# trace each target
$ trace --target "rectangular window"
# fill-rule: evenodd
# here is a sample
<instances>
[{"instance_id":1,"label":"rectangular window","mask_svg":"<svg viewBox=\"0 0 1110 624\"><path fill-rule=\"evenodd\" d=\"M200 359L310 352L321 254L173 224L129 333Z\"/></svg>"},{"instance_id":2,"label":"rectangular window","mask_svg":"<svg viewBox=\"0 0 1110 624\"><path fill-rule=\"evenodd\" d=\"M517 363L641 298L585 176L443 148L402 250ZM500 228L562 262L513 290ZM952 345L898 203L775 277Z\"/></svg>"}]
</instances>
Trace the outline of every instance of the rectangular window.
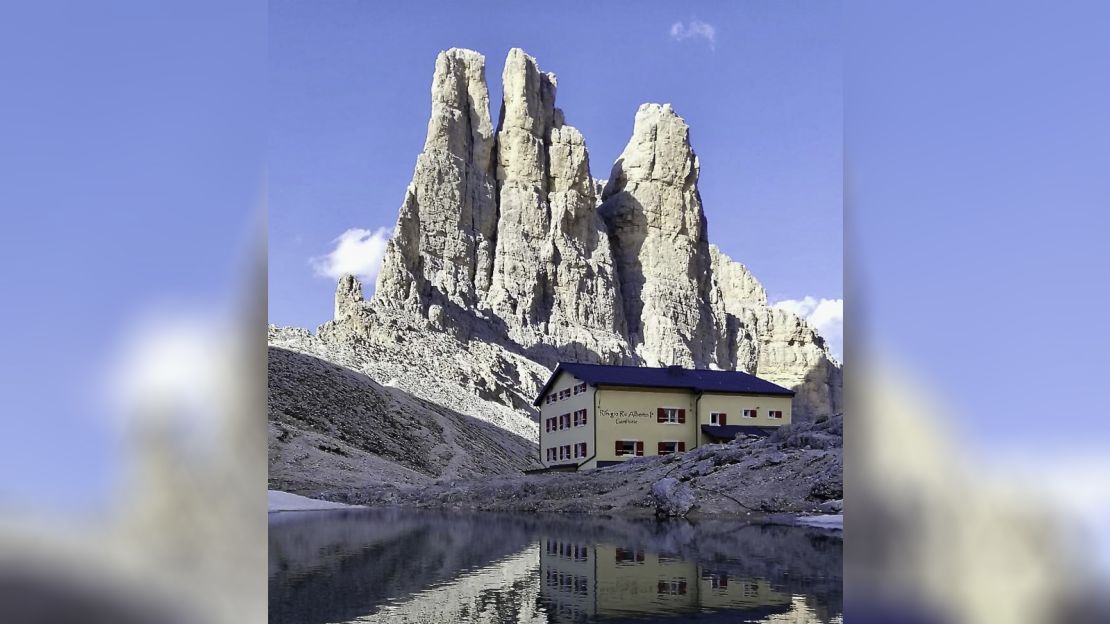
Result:
<instances>
[{"instance_id":1,"label":"rectangular window","mask_svg":"<svg viewBox=\"0 0 1110 624\"><path fill-rule=\"evenodd\" d=\"M587 425L586 410L584 409L574 412L573 419L573 427L583 426Z\"/></svg>"},{"instance_id":2,"label":"rectangular window","mask_svg":"<svg viewBox=\"0 0 1110 624\"><path fill-rule=\"evenodd\" d=\"M662 407L657 409L657 422L671 424L680 424L685 423L685 409L677 408L670 408Z\"/></svg>"},{"instance_id":3,"label":"rectangular window","mask_svg":"<svg viewBox=\"0 0 1110 624\"><path fill-rule=\"evenodd\" d=\"M645 552L641 550L637 550L622 548L615 548L615 562L618 564L626 564L643 563L645 560Z\"/></svg>"},{"instance_id":4,"label":"rectangular window","mask_svg":"<svg viewBox=\"0 0 1110 624\"><path fill-rule=\"evenodd\" d=\"M710 424L716 426L725 426L727 423L727 414L720 412L712 412L710 415Z\"/></svg>"},{"instance_id":5,"label":"rectangular window","mask_svg":"<svg viewBox=\"0 0 1110 624\"><path fill-rule=\"evenodd\" d=\"M769 410L768 413L768 417L774 419L783 419L783 412L780 410Z\"/></svg>"},{"instance_id":6,"label":"rectangular window","mask_svg":"<svg viewBox=\"0 0 1110 624\"><path fill-rule=\"evenodd\" d=\"M580 448L580 455L583 459L587 456L587 444L586 442L582 442L578 445Z\"/></svg>"},{"instance_id":7,"label":"rectangular window","mask_svg":"<svg viewBox=\"0 0 1110 624\"><path fill-rule=\"evenodd\" d=\"M687 581L683 578L675 578L670 580L659 580L657 586L657 593L663 595L685 595L687 592Z\"/></svg>"},{"instance_id":8,"label":"rectangular window","mask_svg":"<svg viewBox=\"0 0 1110 624\"><path fill-rule=\"evenodd\" d=\"M615 453L618 457L625 456L643 456L643 441L623 440L619 440L615 442Z\"/></svg>"},{"instance_id":9,"label":"rectangular window","mask_svg":"<svg viewBox=\"0 0 1110 624\"><path fill-rule=\"evenodd\" d=\"M560 421L559 425L559 429L570 428L571 424L571 416L568 412L568 414L564 414L559 417Z\"/></svg>"},{"instance_id":10,"label":"rectangular window","mask_svg":"<svg viewBox=\"0 0 1110 624\"><path fill-rule=\"evenodd\" d=\"M563 390L559 392L559 400L563 400L569 398L570 396L571 391L569 388Z\"/></svg>"},{"instance_id":11,"label":"rectangular window","mask_svg":"<svg viewBox=\"0 0 1110 624\"><path fill-rule=\"evenodd\" d=\"M757 418L757 409L743 409L743 417L746 418L753 418L751 419Z\"/></svg>"},{"instance_id":12,"label":"rectangular window","mask_svg":"<svg viewBox=\"0 0 1110 624\"><path fill-rule=\"evenodd\" d=\"M685 442L675 441L658 442L658 455L667 455L685 451Z\"/></svg>"},{"instance_id":13,"label":"rectangular window","mask_svg":"<svg viewBox=\"0 0 1110 624\"><path fill-rule=\"evenodd\" d=\"M573 394L576 395L581 394L586 392L586 383L581 383L577 384L573 387Z\"/></svg>"}]
</instances>

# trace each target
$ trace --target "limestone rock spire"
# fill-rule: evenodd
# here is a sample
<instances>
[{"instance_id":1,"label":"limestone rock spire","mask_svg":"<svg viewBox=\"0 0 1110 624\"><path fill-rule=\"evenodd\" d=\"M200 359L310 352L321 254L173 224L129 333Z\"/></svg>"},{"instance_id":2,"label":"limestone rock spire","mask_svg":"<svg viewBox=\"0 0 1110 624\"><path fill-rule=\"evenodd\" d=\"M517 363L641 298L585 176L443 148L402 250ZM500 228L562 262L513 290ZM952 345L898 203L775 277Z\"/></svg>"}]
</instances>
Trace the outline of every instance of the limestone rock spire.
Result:
<instances>
[{"instance_id":1,"label":"limestone rock spire","mask_svg":"<svg viewBox=\"0 0 1110 624\"><path fill-rule=\"evenodd\" d=\"M608 226L623 294L624 312L631 346L646 365L675 364L705 368L716 365L717 316L707 295L712 287L710 251L706 234L707 227L697 186L699 162L690 144L688 125L669 105L643 104L637 112L632 137L612 169L600 210Z\"/></svg>"},{"instance_id":2,"label":"limestone rock spire","mask_svg":"<svg viewBox=\"0 0 1110 624\"><path fill-rule=\"evenodd\" d=\"M342 319L348 317L364 303L364 296L361 281L355 276L350 274L344 274L338 282L334 302L334 319Z\"/></svg>"},{"instance_id":3,"label":"limestone rock spire","mask_svg":"<svg viewBox=\"0 0 1110 624\"><path fill-rule=\"evenodd\" d=\"M557 81L553 74L542 72L534 59L519 49L510 50L503 73L504 97L498 128L496 149L499 214L496 257L487 305L507 323L514 338L523 344L546 343L557 357L594 361L625 361L627 354L623 337L624 325L610 249L603 222L596 211L596 198L585 141L578 130L565 124L563 112L555 107Z\"/></svg>"},{"instance_id":4,"label":"limestone rock spire","mask_svg":"<svg viewBox=\"0 0 1110 624\"><path fill-rule=\"evenodd\" d=\"M430 304L443 303L473 309L487 288L492 268L497 211L493 165L493 129L490 121L488 88L485 79L485 58L471 50L451 49L438 54L431 91L432 107L424 149L418 158L412 180L407 189L393 237L388 245L373 298L376 306L414 309L425 315Z\"/></svg>"}]
</instances>

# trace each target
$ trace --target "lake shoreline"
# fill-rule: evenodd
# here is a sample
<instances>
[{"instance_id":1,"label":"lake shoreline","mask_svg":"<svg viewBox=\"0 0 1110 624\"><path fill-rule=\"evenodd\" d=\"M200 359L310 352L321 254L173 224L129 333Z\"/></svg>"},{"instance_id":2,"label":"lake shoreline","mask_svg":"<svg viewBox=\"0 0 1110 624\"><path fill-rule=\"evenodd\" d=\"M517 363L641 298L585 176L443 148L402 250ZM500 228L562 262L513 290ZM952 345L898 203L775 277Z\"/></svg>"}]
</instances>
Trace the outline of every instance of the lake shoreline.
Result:
<instances>
[{"instance_id":1,"label":"lake shoreline","mask_svg":"<svg viewBox=\"0 0 1110 624\"><path fill-rule=\"evenodd\" d=\"M539 516L541 512L535 510L464 508L401 504L383 505L360 505L339 503L273 490L268 490L269 505L268 514L285 514L301 512L377 510L428 511L467 513L516 514L533 514ZM694 524L704 520L742 520L741 525L768 524L790 526L801 526L838 531L843 531L843 514L733 513L706 513L695 510L681 518ZM597 512L568 510L542 513L558 513L567 517L589 517L596 518L615 517L633 520L649 520L657 517L647 509L613 509ZM279 499L289 497L284 507ZM659 521L664 522L678 520L670 517Z\"/></svg>"}]
</instances>

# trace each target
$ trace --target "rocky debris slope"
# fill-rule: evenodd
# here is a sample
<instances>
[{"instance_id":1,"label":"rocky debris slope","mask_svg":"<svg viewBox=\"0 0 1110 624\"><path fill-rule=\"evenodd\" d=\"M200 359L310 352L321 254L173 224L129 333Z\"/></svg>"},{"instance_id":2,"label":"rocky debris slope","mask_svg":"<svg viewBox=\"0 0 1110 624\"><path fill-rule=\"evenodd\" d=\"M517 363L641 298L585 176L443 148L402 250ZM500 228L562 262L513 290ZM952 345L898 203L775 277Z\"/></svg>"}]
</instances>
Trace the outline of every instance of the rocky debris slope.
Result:
<instances>
[{"instance_id":1,"label":"rocky debris slope","mask_svg":"<svg viewBox=\"0 0 1110 624\"><path fill-rule=\"evenodd\" d=\"M335 495L334 500L357 504L395 504L422 507L507 511L656 514L666 516L735 514L808 513L839 513L842 509L842 415L787 426L768 438L742 438L728 444L708 445L677 455L637 458L620 465L585 472L493 477L479 480L460 480L422 488L382 485Z\"/></svg>"},{"instance_id":2,"label":"rocky debris slope","mask_svg":"<svg viewBox=\"0 0 1110 624\"><path fill-rule=\"evenodd\" d=\"M452 49L438 55L432 87L432 112L426 141L406 193L370 304L363 303L348 277L341 282L332 334L356 339L374 334L380 343L388 329L374 324L386 321L450 332L465 350L478 343L502 347L509 355L496 358L511 366L518 354L548 369L561 360L649 365L672 364L742 370L797 390L796 419L840 411L840 370L819 335L796 315L770 309L762 285L743 267L709 244L708 229L697 186L699 167L687 124L669 105L645 104L637 112L632 137L604 183L592 178L585 140L556 105L557 80L521 50L510 50L503 73L504 98L495 132L490 120L484 56L468 50ZM512 394L508 386L490 390L495 394Z\"/></svg>"},{"instance_id":3,"label":"rocky debris slope","mask_svg":"<svg viewBox=\"0 0 1110 624\"><path fill-rule=\"evenodd\" d=\"M362 325L333 321L323 324L314 336L305 329L270 327L268 340L270 345L314 356L368 376L378 383L402 390L414 396L490 423L532 442L538 441L538 427L531 402L550 374L547 369L521 354L511 352L495 343L474 339L464 343L428 320L388 311L373 311L363 306L359 313L373 318L373 323Z\"/></svg>"},{"instance_id":4,"label":"rocky debris slope","mask_svg":"<svg viewBox=\"0 0 1110 624\"><path fill-rule=\"evenodd\" d=\"M534 443L498 427L397 389L382 386L365 375L316 357L272 346L268 352L269 488L317 498L333 499L347 491L379 482L421 487L438 479L467 479L496 474L519 474L522 469L534 467Z\"/></svg>"}]
</instances>

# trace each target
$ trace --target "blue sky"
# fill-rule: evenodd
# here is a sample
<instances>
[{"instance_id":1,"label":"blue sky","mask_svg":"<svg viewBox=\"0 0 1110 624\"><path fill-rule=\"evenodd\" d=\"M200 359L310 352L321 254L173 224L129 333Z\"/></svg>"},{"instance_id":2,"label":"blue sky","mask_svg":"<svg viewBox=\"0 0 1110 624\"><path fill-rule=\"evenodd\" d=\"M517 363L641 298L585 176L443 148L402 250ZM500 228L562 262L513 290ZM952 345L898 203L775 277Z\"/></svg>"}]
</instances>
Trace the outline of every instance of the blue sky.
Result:
<instances>
[{"instance_id":1,"label":"blue sky","mask_svg":"<svg viewBox=\"0 0 1110 624\"><path fill-rule=\"evenodd\" d=\"M855 6L845 15L855 26L845 54L847 100L845 130L847 272L850 278L848 333L897 355L942 395L952 411L938 416L969 437L975 448L1011 454L1038 461L1054 451L1064 457L1105 453L1110 427L1107 418L1107 356L1110 344L1104 313L1110 305L1110 276L1107 246L1110 216L1110 74L1106 70L1110 8L1094 3L1070 3L1065 11L999 3L889 6L873 2Z\"/></svg>"},{"instance_id":2,"label":"blue sky","mask_svg":"<svg viewBox=\"0 0 1110 624\"><path fill-rule=\"evenodd\" d=\"M500 73L509 48L520 47L537 58L541 68L559 76L557 103L587 139L593 176L604 179L630 136L636 108L643 102L671 102L692 128L692 141L701 161L701 188L711 240L752 269L774 300L842 298L842 150L841 27L837 3L726 2L698 3L696 11L667 3L591 2L540 5L503 2L472 4L376 3L342 0L327 3L274 1L270 13L269 212L270 322L313 328L331 317L334 280L316 276L309 259L331 251L334 239L349 228L391 230L424 138L430 109L430 84L436 53L450 47L468 47L485 54L495 124L501 97Z\"/></svg>"},{"instance_id":3,"label":"blue sky","mask_svg":"<svg viewBox=\"0 0 1110 624\"><path fill-rule=\"evenodd\" d=\"M0 72L7 88L0 101L1 171L0 281L4 292L0 315L5 337L0 359L0 413L7 429L0 439L0 511L13 500L72 505L101 500L118 472L121 447L117 420L102 396L120 347L131 339L137 323L159 310L183 316L250 301L243 288L247 244L262 245L253 233L261 223L265 127L257 112L264 107L265 59L264 7L203 0L178 5L127 0L105 6L74 2L13 3L0 19Z\"/></svg>"}]
</instances>

